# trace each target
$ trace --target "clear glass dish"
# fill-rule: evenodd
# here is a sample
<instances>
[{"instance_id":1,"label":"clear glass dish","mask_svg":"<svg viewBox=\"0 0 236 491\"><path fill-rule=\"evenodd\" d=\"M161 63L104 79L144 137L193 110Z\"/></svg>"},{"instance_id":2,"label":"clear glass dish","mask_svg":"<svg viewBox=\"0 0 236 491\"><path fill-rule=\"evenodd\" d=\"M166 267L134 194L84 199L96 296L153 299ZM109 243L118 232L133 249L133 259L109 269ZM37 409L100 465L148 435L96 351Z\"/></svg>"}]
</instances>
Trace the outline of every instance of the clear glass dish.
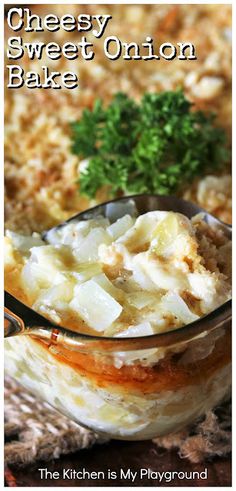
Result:
<instances>
[{"instance_id":1,"label":"clear glass dish","mask_svg":"<svg viewBox=\"0 0 236 491\"><path fill-rule=\"evenodd\" d=\"M52 325L30 309L22 311L21 317L26 328L31 324L30 332L6 339L5 344L5 359L6 371L32 392L48 402L59 411L83 426L117 439L137 440L153 438L177 431L185 426L228 397L230 393L231 377L231 300L204 317L186 326L173 331L149 336L132 338L108 338L76 333ZM43 322L36 329L31 328L37 317ZM193 209L189 212L190 216L197 212L192 204Z\"/></svg>"},{"instance_id":2,"label":"clear glass dish","mask_svg":"<svg viewBox=\"0 0 236 491\"><path fill-rule=\"evenodd\" d=\"M228 306L224 305L204 318L176 331L142 338L126 339L115 339L95 338L78 335L68 339L66 343L56 344L56 329L50 341L35 336L19 336L5 341L5 360L7 372L35 394L47 401L61 412L81 425L106 434L113 438L130 440L151 438L177 431L219 403L230 394L231 368L230 312ZM132 365L124 365L119 368L118 361L121 353L134 356L134 350L138 361ZM153 366L141 366L139 362L140 358L144 359L151 354L150 349L161 357Z\"/></svg>"}]
</instances>

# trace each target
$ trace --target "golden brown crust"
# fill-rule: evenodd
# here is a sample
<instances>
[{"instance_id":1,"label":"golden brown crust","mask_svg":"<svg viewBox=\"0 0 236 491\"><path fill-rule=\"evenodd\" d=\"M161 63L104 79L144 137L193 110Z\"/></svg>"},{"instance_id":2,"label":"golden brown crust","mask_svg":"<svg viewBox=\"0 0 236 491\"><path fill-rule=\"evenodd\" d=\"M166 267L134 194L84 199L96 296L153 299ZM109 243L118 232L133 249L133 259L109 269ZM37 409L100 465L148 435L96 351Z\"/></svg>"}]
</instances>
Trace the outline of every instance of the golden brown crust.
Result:
<instances>
[{"instance_id":1,"label":"golden brown crust","mask_svg":"<svg viewBox=\"0 0 236 491\"><path fill-rule=\"evenodd\" d=\"M186 386L204 383L213 373L229 363L231 358L231 337L230 332L228 329L223 338L217 340L214 349L210 355L203 359L183 367L178 363L180 355L178 354L166 358L153 367L145 367L137 364L129 366L125 365L118 369L105 357L98 357L85 353L70 351L63 347L55 347L51 353L55 360L70 366L79 374L91 380L97 387L104 388L108 387L112 384L116 390L130 390L144 394L148 394L170 390L176 390ZM49 349L48 345L41 341L34 339L33 341L40 344L45 350Z\"/></svg>"},{"instance_id":2,"label":"golden brown crust","mask_svg":"<svg viewBox=\"0 0 236 491\"><path fill-rule=\"evenodd\" d=\"M107 103L115 92L124 91L138 100L145 91L157 92L182 87L188 97L201 109L215 111L219 125L226 127L230 139L231 129L231 47L229 42L231 25L231 5L166 5L157 5L96 5L43 5L31 5L30 10L42 16L52 12L59 16L69 12L74 15L87 12L92 15L108 13L113 16L112 21L108 26L107 35L116 35L126 42L135 41L141 44L144 40L143 29L159 43L168 41L175 43L186 39L196 45L198 60L182 62L173 59L170 63L165 60L150 61L143 66L143 61L125 62L121 59L114 63L104 57L103 42L96 42L96 57L90 62L79 59L80 90L37 90L33 91L23 88L16 91L6 90L5 163L6 189L6 214L7 228L28 232L44 230L86 208L91 204L79 195L77 183L79 159L71 153L71 144L69 136L69 122L79 118L84 107L92 107L95 97L101 97ZM230 221L228 189L223 189L225 205L218 207L218 197L213 212L225 221ZM26 70L40 70L43 61L29 61L25 55L20 64ZM78 60L68 62L63 59L57 63L56 70L78 70ZM53 33L53 40L61 45L68 40L68 33L60 31ZM206 94L202 90L202 80L207 76L213 90ZM25 42L31 42L37 38L35 33L22 33ZM70 34L70 41L78 42L81 34L76 31ZM98 193L98 202L107 200L106 189ZM49 43L48 32L40 33L40 41ZM6 27L6 40L13 33ZM203 207L211 211L208 207L209 201L207 197ZM214 86L215 78L218 82L217 91Z\"/></svg>"}]
</instances>

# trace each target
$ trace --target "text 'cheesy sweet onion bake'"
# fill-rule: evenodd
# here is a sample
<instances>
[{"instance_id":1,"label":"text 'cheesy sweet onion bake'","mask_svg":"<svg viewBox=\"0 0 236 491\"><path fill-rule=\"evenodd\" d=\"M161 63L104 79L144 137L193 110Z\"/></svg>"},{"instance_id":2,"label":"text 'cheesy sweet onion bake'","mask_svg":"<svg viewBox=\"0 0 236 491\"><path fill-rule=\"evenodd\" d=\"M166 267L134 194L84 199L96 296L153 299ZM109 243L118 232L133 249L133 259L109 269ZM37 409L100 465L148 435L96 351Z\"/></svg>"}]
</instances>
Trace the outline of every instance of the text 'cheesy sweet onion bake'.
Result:
<instances>
[{"instance_id":1,"label":"text 'cheesy sweet onion bake'","mask_svg":"<svg viewBox=\"0 0 236 491\"><path fill-rule=\"evenodd\" d=\"M109 352L74 349L45 342L30 336L20 336L6 341L6 369L23 384L79 423L117 438L144 439L177 430L221 401L228 395L230 384L230 342L228 330L221 326L183 343L175 343L174 330L198 319L212 311L231 297L231 243L222 230L205 223L203 213L190 219L176 212L154 211L134 218L127 214L113 223L103 217L69 223L48 233L45 241L36 233L28 237L6 231L6 290L55 323L77 332L95 336L125 339L152 335L172 331L173 340L168 347L143 349L141 338L139 349Z\"/></svg>"}]
</instances>

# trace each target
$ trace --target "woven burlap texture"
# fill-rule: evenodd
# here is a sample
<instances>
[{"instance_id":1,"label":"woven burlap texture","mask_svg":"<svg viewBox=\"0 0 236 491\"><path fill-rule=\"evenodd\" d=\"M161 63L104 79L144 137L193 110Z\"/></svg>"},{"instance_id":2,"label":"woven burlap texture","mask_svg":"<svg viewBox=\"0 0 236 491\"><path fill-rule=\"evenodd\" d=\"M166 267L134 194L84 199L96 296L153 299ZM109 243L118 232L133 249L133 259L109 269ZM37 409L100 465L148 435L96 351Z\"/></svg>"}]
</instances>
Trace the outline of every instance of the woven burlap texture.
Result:
<instances>
[{"instance_id":1,"label":"woven burlap texture","mask_svg":"<svg viewBox=\"0 0 236 491\"><path fill-rule=\"evenodd\" d=\"M46 403L39 400L8 376L5 381L5 434L6 438L5 449L5 463L13 465L27 465L40 460L45 461L58 458L62 455L70 453L99 444L105 443L107 439L93 432L83 428L59 413ZM204 418L185 430L178 433L154 440L155 444L166 449L176 449L182 458L186 458L195 463L202 462L207 459L216 456L226 456L231 450L231 415L230 404L228 403L206 414Z\"/></svg>"}]
</instances>

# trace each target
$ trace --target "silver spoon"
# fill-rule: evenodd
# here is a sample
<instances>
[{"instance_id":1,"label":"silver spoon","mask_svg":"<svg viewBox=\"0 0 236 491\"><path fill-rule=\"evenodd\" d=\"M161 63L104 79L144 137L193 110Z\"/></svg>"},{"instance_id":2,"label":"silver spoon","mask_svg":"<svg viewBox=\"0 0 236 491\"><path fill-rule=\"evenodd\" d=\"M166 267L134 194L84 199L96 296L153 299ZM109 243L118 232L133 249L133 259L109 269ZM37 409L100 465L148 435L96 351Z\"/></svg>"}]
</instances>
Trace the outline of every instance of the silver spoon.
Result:
<instances>
[{"instance_id":1,"label":"silver spoon","mask_svg":"<svg viewBox=\"0 0 236 491\"><path fill-rule=\"evenodd\" d=\"M5 292L4 323L4 338L19 335L31 335L51 342L57 344L65 344L73 349L86 346L86 351L89 347L93 350L95 345L105 346L105 350L114 350L114 345L119 345L119 350L124 350L135 349L136 338L127 338L123 342L121 338L111 338L92 336L72 331L70 328L59 326L55 324L25 305L7 292ZM154 210L172 211L181 213L189 218L191 218L198 213L204 212L204 220L210 225L215 226L223 230L226 235L231 239L231 227L217 219L197 205L174 196L161 196L144 194L121 198L107 202L73 216L73 217L43 233L42 237L46 244L48 236L52 234L67 224L72 222L88 220L100 216L108 218L112 223L126 214L137 216ZM183 341L191 336L191 330L195 336L204 331L213 329L216 323L224 324L231 320L231 300L229 300L214 311L198 320L181 328L175 330L176 342ZM153 337L155 336L156 340L155 346L166 346L170 341L168 333L157 334L157 335L142 337L143 348L147 348L153 344ZM138 338L137 344L140 345L140 338Z\"/></svg>"}]
</instances>

